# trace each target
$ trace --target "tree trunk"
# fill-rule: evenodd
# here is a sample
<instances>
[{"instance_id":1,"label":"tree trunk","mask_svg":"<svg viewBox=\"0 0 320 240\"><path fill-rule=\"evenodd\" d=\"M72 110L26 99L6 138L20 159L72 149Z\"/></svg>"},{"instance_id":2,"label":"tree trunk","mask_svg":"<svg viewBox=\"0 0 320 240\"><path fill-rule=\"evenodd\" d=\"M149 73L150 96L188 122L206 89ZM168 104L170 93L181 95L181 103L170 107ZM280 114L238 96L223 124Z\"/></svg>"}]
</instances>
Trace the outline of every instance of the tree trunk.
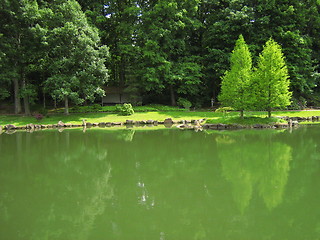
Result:
<instances>
[{"instance_id":1,"label":"tree trunk","mask_svg":"<svg viewBox=\"0 0 320 240\"><path fill-rule=\"evenodd\" d=\"M15 114L17 114L21 113L21 105L20 94L19 83L18 79L14 79L13 81L14 85L14 104Z\"/></svg>"},{"instance_id":2,"label":"tree trunk","mask_svg":"<svg viewBox=\"0 0 320 240\"><path fill-rule=\"evenodd\" d=\"M272 117L271 116L271 109L268 109L268 118Z\"/></svg>"},{"instance_id":3,"label":"tree trunk","mask_svg":"<svg viewBox=\"0 0 320 240\"><path fill-rule=\"evenodd\" d=\"M243 119L244 117L244 110L240 110L240 118Z\"/></svg>"},{"instance_id":4,"label":"tree trunk","mask_svg":"<svg viewBox=\"0 0 320 240\"><path fill-rule=\"evenodd\" d=\"M175 96L174 92L173 87L174 86L170 85L170 90L171 104L172 106L176 106L177 105L176 102Z\"/></svg>"},{"instance_id":5,"label":"tree trunk","mask_svg":"<svg viewBox=\"0 0 320 240\"><path fill-rule=\"evenodd\" d=\"M46 106L46 95L44 90L43 92L43 107L45 110Z\"/></svg>"},{"instance_id":6,"label":"tree trunk","mask_svg":"<svg viewBox=\"0 0 320 240\"><path fill-rule=\"evenodd\" d=\"M69 115L69 109L68 98L66 95L64 98L65 102L65 106L64 113L65 115Z\"/></svg>"},{"instance_id":7,"label":"tree trunk","mask_svg":"<svg viewBox=\"0 0 320 240\"><path fill-rule=\"evenodd\" d=\"M24 107L24 111L26 116L30 116L31 114L30 110L29 95L28 97L27 95L23 97ZM24 74L22 74L22 88L25 89L26 87L26 82Z\"/></svg>"},{"instance_id":8,"label":"tree trunk","mask_svg":"<svg viewBox=\"0 0 320 240\"><path fill-rule=\"evenodd\" d=\"M30 116L31 114L30 108L29 97L27 96L25 96L23 100L24 100L24 108L25 114L26 116Z\"/></svg>"}]
</instances>

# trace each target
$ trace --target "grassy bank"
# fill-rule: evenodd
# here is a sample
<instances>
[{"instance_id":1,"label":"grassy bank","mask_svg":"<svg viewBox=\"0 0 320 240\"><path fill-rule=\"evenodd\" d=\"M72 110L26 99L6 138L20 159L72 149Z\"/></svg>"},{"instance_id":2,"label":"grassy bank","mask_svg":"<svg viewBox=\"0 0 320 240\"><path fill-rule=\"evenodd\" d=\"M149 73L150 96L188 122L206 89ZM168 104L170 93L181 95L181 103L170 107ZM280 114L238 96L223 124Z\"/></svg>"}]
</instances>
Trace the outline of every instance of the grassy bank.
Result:
<instances>
[{"instance_id":1,"label":"grassy bank","mask_svg":"<svg viewBox=\"0 0 320 240\"><path fill-rule=\"evenodd\" d=\"M140 112L136 112L130 116L120 116L115 113L109 112L81 113L72 113L67 116L60 113L52 113L45 117L39 121L33 116L13 115L0 115L0 125L12 124L18 126L22 126L30 123L39 124L55 124L59 121L63 121L64 123L81 124L83 119L85 119L89 122L95 123L102 122L123 122L127 120L155 120L162 121L167 118L171 118L175 120L189 120L207 118L209 123L221 123L230 124L234 123L246 125L255 124L269 124L281 121L274 116L304 117L320 116L320 111L284 111L272 112L273 118L267 118L267 112L245 112L245 118L240 120L238 112L232 112L225 114L208 110L198 111L185 111L180 109L168 108L163 107L163 108L156 111L149 106L147 107L140 107Z\"/></svg>"}]
</instances>

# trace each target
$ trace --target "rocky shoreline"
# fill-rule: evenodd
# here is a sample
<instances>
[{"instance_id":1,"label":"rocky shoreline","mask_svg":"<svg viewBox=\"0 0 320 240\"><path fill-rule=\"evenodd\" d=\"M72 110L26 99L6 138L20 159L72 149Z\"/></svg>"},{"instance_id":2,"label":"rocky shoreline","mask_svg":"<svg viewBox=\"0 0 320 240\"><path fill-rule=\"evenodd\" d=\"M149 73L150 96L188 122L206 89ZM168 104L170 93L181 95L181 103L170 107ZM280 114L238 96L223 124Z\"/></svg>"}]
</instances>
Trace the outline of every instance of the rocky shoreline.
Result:
<instances>
[{"instance_id":1,"label":"rocky shoreline","mask_svg":"<svg viewBox=\"0 0 320 240\"><path fill-rule=\"evenodd\" d=\"M136 121L132 120L127 120L124 122L108 122L90 123L83 119L82 124L78 124L64 123L60 121L56 124L33 124L31 123L24 126L17 126L10 124L3 126L0 125L0 134L4 131L8 133L13 132L17 130L25 130L29 132L45 129L56 129L63 130L66 128L76 128L81 127L85 129L93 127L98 127L105 128L103 127L125 126L129 128L133 127L154 126L163 125L168 128L170 128L174 126L181 129L202 130L202 129L223 130L241 129L248 128L260 129L265 128L269 128L280 129L294 127L298 126L299 121L320 121L320 116L313 116L308 118L294 117L278 117L287 121L287 123L265 124L244 125L236 124L210 124L204 123L206 119L190 120L185 120L175 121L169 117L163 121L147 120Z\"/></svg>"}]
</instances>

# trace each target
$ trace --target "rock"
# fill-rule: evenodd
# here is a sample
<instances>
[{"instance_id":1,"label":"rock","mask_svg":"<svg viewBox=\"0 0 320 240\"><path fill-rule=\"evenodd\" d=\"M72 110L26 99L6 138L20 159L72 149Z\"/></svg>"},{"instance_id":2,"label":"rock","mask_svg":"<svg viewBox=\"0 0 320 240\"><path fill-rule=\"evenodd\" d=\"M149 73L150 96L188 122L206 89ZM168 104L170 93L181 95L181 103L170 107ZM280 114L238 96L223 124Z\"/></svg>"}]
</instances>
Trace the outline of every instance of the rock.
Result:
<instances>
[{"instance_id":1,"label":"rock","mask_svg":"<svg viewBox=\"0 0 320 240\"><path fill-rule=\"evenodd\" d=\"M126 120L125 124L128 125L133 125L135 122L136 121L130 120Z\"/></svg>"},{"instance_id":2,"label":"rock","mask_svg":"<svg viewBox=\"0 0 320 240\"><path fill-rule=\"evenodd\" d=\"M174 123L171 118L166 118L168 119L165 119L163 124L164 124L166 128L171 128Z\"/></svg>"},{"instance_id":3,"label":"rock","mask_svg":"<svg viewBox=\"0 0 320 240\"><path fill-rule=\"evenodd\" d=\"M86 122L85 126L89 128L92 127L92 123L88 122Z\"/></svg>"},{"instance_id":4,"label":"rock","mask_svg":"<svg viewBox=\"0 0 320 240\"><path fill-rule=\"evenodd\" d=\"M16 129L16 126L11 124L9 124L5 126L6 131L7 130L11 130Z\"/></svg>"},{"instance_id":5,"label":"rock","mask_svg":"<svg viewBox=\"0 0 320 240\"><path fill-rule=\"evenodd\" d=\"M274 127L279 128L286 128L290 125L287 123L278 123L274 125Z\"/></svg>"},{"instance_id":6,"label":"rock","mask_svg":"<svg viewBox=\"0 0 320 240\"><path fill-rule=\"evenodd\" d=\"M253 128L263 128L263 125L261 124L255 124L254 123Z\"/></svg>"},{"instance_id":7,"label":"rock","mask_svg":"<svg viewBox=\"0 0 320 240\"><path fill-rule=\"evenodd\" d=\"M217 123L217 129L225 129L228 127L226 126L228 125L224 124L219 123L218 125Z\"/></svg>"},{"instance_id":8,"label":"rock","mask_svg":"<svg viewBox=\"0 0 320 240\"><path fill-rule=\"evenodd\" d=\"M93 123L94 128L95 127L99 126L99 123Z\"/></svg>"},{"instance_id":9,"label":"rock","mask_svg":"<svg viewBox=\"0 0 320 240\"><path fill-rule=\"evenodd\" d=\"M154 121L152 120L147 120L146 123L149 124L154 124Z\"/></svg>"},{"instance_id":10,"label":"rock","mask_svg":"<svg viewBox=\"0 0 320 240\"><path fill-rule=\"evenodd\" d=\"M298 126L299 124L299 122L297 121L292 121L292 126Z\"/></svg>"},{"instance_id":11,"label":"rock","mask_svg":"<svg viewBox=\"0 0 320 240\"><path fill-rule=\"evenodd\" d=\"M174 123L172 119L170 118L168 118L164 120L164 124L173 124Z\"/></svg>"},{"instance_id":12,"label":"rock","mask_svg":"<svg viewBox=\"0 0 320 240\"><path fill-rule=\"evenodd\" d=\"M106 125L106 123L105 122L101 122L97 125L100 127L105 127Z\"/></svg>"},{"instance_id":13,"label":"rock","mask_svg":"<svg viewBox=\"0 0 320 240\"><path fill-rule=\"evenodd\" d=\"M115 125L119 126L120 125L121 127L122 123L120 122L112 122L111 125Z\"/></svg>"},{"instance_id":14,"label":"rock","mask_svg":"<svg viewBox=\"0 0 320 240\"><path fill-rule=\"evenodd\" d=\"M65 127L72 127L73 125L71 123L67 123L66 122Z\"/></svg>"},{"instance_id":15,"label":"rock","mask_svg":"<svg viewBox=\"0 0 320 240\"><path fill-rule=\"evenodd\" d=\"M201 127L200 122L197 120L195 120L194 124L196 125L194 126Z\"/></svg>"},{"instance_id":16,"label":"rock","mask_svg":"<svg viewBox=\"0 0 320 240\"><path fill-rule=\"evenodd\" d=\"M86 119L83 119L82 122L82 126L86 126Z\"/></svg>"},{"instance_id":17,"label":"rock","mask_svg":"<svg viewBox=\"0 0 320 240\"><path fill-rule=\"evenodd\" d=\"M64 127L66 125L61 121L59 121L57 125L59 127Z\"/></svg>"}]
</instances>

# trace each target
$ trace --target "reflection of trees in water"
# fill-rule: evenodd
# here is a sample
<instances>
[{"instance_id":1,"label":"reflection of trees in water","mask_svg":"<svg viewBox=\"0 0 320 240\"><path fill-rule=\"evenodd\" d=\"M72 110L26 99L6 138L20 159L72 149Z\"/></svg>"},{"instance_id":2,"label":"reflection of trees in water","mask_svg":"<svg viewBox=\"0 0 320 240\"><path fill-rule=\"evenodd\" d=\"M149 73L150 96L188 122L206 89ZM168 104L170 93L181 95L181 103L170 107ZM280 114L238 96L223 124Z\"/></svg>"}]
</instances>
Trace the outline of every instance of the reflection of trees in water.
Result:
<instances>
[{"instance_id":1,"label":"reflection of trees in water","mask_svg":"<svg viewBox=\"0 0 320 240\"><path fill-rule=\"evenodd\" d=\"M31 232L39 238L48 239L102 239L107 236L115 240L152 239L179 239L183 237L187 239L284 239L283 231L288 235L287 239L300 239L305 235L305 239L315 239L319 230L319 215L318 200L320 191L315 182L319 181L319 151L316 143L320 134L305 132L300 137L298 130L291 134L272 131L255 131L217 132L210 134L171 130L163 131L136 131L131 141L126 141L128 133L133 134L129 129L112 132L94 131L88 129L87 133L66 131L62 133L52 132L50 138L41 133L17 136L13 135L7 136L0 146L0 152L9 157L1 161L0 182L14 184L2 185L0 189L0 237L11 228L20 229L24 239L31 238ZM31 158L25 159L26 153ZM8 239L15 239L13 234ZM288 176L290 163L290 178ZM12 190L13 185L18 187Z\"/></svg>"},{"instance_id":2,"label":"reflection of trees in water","mask_svg":"<svg viewBox=\"0 0 320 240\"><path fill-rule=\"evenodd\" d=\"M274 131L258 135L225 135L219 136L216 140L220 149L219 156L222 162L222 166L223 174L228 181L232 183L233 193L234 199L242 213L247 208L252 197L254 187L257 188L267 207L271 209L277 206L281 203L284 190L287 182L289 171L289 163L292 158L292 151L290 146L274 139Z\"/></svg>"},{"instance_id":3,"label":"reflection of trees in water","mask_svg":"<svg viewBox=\"0 0 320 240\"><path fill-rule=\"evenodd\" d=\"M125 141L129 142L133 141L134 133L135 135L135 130L133 129L128 129L120 131L117 137L119 139L121 139Z\"/></svg>"},{"instance_id":4,"label":"reflection of trees in water","mask_svg":"<svg viewBox=\"0 0 320 240\"><path fill-rule=\"evenodd\" d=\"M1 189L0 204L2 212L8 213L0 216L1 225L0 230L8 238L8 232L5 227L15 225L20 232L20 238L14 235L9 239L87 239L97 217L103 213L108 199L113 197L113 189L109 182L111 175L111 167L107 160L107 151L102 141L91 141L89 136L70 136L70 132L66 131L62 133L53 132L49 133L38 133L30 139L30 134L17 133L15 137L19 140L9 139L1 150L10 151L17 147L20 152L14 152L13 158L18 157L16 162L9 158L4 159L5 168L0 171L1 181L7 183L7 187Z\"/></svg>"}]
</instances>

